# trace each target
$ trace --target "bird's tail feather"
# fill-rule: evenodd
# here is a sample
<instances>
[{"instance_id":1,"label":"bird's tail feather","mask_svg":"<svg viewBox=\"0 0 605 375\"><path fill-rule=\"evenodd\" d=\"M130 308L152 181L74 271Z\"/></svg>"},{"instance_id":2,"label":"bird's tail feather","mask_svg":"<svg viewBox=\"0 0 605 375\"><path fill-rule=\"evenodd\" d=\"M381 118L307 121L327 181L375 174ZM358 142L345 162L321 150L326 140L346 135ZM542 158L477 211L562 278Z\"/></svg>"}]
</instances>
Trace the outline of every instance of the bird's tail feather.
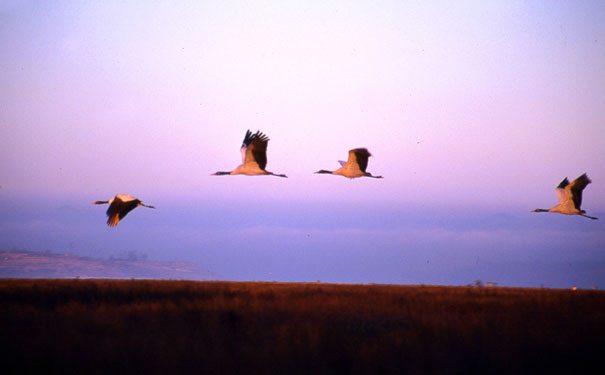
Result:
<instances>
[{"instance_id":1,"label":"bird's tail feather","mask_svg":"<svg viewBox=\"0 0 605 375\"><path fill-rule=\"evenodd\" d=\"M116 212L116 214L109 217L107 221L107 225L111 227L113 227L117 226L120 220L119 217L119 216Z\"/></svg>"}]
</instances>

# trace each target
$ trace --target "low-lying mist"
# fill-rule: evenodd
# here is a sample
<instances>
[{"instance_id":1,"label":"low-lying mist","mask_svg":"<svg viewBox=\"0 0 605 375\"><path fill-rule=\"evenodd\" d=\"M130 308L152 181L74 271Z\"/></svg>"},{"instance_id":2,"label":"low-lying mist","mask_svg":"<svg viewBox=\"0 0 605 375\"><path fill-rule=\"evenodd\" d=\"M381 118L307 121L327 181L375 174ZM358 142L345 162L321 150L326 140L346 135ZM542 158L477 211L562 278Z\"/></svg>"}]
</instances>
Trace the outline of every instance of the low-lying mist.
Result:
<instances>
[{"instance_id":1,"label":"low-lying mist","mask_svg":"<svg viewBox=\"0 0 605 375\"><path fill-rule=\"evenodd\" d=\"M584 287L605 286L605 230L599 221L553 214L530 214L528 210L499 208L467 210L433 207L375 206L361 202L353 206L326 203L320 204L216 201L212 203L197 199L152 202L158 209L136 208L115 228L106 227L105 207L90 205L86 202L52 201L37 199L21 202L0 199L0 249L18 248L39 251L47 250L106 259L134 253L151 260L195 262L222 279L231 280L309 281L371 283L464 285L480 280L511 286Z\"/></svg>"}]
</instances>

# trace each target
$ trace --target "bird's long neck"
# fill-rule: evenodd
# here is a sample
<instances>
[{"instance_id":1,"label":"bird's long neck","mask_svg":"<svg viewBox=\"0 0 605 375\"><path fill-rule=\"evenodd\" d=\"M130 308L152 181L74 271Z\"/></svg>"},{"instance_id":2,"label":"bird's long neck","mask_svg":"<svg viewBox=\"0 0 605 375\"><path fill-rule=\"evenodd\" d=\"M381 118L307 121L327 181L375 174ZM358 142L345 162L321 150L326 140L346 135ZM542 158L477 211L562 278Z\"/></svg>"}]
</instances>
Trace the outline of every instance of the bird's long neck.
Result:
<instances>
[{"instance_id":1,"label":"bird's long neck","mask_svg":"<svg viewBox=\"0 0 605 375\"><path fill-rule=\"evenodd\" d=\"M93 204L98 205L103 204L107 204L110 202L108 201L96 201L91 204Z\"/></svg>"},{"instance_id":2,"label":"bird's long neck","mask_svg":"<svg viewBox=\"0 0 605 375\"><path fill-rule=\"evenodd\" d=\"M318 174L333 174L333 171L324 170L320 170L314 173Z\"/></svg>"},{"instance_id":3,"label":"bird's long neck","mask_svg":"<svg viewBox=\"0 0 605 375\"><path fill-rule=\"evenodd\" d=\"M218 171L212 175L219 176L225 175L229 175L232 173L229 171Z\"/></svg>"},{"instance_id":4,"label":"bird's long neck","mask_svg":"<svg viewBox=\"0 0 605 375\"><path fill-rule=\"evenodd\" d=\"M368 177L379 179L381 179L384 177L382 176L375 176L369 173L366 173L365 176Z\"/></svg>"},{"instance_id":5,"label":"bird's long neck","mask_svg":"<svg viewBox=\"0 0 605 375\"><path fill-rule=\"evenodd\" d=\"M147 205L142 203L140 203L137 205L149 208L155 209L155 207L151 205Z\"/></svg>"},{"instance_id":6,"label":"bird's long neck","mask_svg":"<svg viewBox=\"0 0 605 375\"><path fill-rule=\"evenodd\" d=\"M536 208L536 209L531 212L549 212L549 210L547 209Z\"/></svg>"}]
</instances>

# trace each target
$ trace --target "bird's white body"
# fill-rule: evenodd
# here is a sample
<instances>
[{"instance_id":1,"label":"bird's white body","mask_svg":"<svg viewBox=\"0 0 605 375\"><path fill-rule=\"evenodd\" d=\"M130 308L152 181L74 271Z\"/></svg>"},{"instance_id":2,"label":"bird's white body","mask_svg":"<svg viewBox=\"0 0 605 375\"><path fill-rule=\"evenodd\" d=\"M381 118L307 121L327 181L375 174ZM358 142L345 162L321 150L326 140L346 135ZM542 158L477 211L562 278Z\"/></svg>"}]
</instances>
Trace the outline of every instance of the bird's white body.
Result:
<instances>
[{"instance_id":1,"label":"bird's white body","mask_svg":"<svg viewBox=\"0 0 605 375\"><path fill-rule=\"evenodd\" d=\"M136 198L130 195L126 194L117 194L114 198L110 199L109 201L110 205L115 199L118 199L124 202L128 202L131 201L136 200Z\"/></svg>"},{"instance_id":2,"label":"bird's white body","mask_svg":"<svg viewBox=\"0 0 605 375\"><path fill-rule=\"evenodd\" d=\"M349 162L351 163L346 163L340 168L332 172L332 174L337 175L341 175L345 177L352 178L356 178L361 177L366 175L366 173L361 170L358 163L356 162Z\"/></svg>"},{"instance_id":3,"label":"bird's white body","mask_svg":"<svg viewBox=\"0 0 605 375\"><path fill-rule=\"evenodd\" d=\"M548 212L555 212L568 215L582 214L583 211L575 207L570 189L567 189L564 193L562 189L556 189L557 194L558 196L559 204L549 209Z\"/></svg>"},{"instance_id":4,"label":"bird's white body","mask_svg":"<svg viewBox=\"0 0 605 375\"><path fill-rule=\"evenodd\" d=\"M239 174L252 176L255 175L266 175L271 174L266 171L261 169L257 163L253 162L249 163L247 163L240 165L235 169L228 174L233 175L237 175Z\"/></svg>"}]
</instances>

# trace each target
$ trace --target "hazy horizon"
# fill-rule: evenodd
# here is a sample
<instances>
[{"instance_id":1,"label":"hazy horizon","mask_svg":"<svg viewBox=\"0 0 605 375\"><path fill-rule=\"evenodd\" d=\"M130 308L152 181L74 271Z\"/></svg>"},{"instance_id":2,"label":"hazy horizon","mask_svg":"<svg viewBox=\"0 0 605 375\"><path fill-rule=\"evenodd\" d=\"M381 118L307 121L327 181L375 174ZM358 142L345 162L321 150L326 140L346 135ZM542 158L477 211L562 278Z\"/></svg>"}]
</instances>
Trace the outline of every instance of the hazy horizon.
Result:
<instances>
[{"instance_id":1,"label":"hazy horizon","mask_svg":"<svg viewBox=\"0 0 605 375\"><path fill-rule=\"evenodd\" d=\"M87 202L30 200L26 202L0 200L0 208L5 214L0 223L0 248L22 248L39 251L46 250L104 258L116 257L132 251L151 260L180 260L194 262L221 278L229 280L307 281L370 283L465 285L477 280L496 282L500 285L565 288L574 285L583 288L605 285L603 250L605 243L605 231L599 222L580 217L533 213L512 209L474 210L464 211L454 208L396 206L379 208L363 202L355 207L345 207L336 203L276 205L261 201L247 203L223 201L211 202L198 199L151 202L157 206L156 210L139 208L132 212L114 229L106 225L105 206L93 206Z\"/></svg>"}]
</instances>

